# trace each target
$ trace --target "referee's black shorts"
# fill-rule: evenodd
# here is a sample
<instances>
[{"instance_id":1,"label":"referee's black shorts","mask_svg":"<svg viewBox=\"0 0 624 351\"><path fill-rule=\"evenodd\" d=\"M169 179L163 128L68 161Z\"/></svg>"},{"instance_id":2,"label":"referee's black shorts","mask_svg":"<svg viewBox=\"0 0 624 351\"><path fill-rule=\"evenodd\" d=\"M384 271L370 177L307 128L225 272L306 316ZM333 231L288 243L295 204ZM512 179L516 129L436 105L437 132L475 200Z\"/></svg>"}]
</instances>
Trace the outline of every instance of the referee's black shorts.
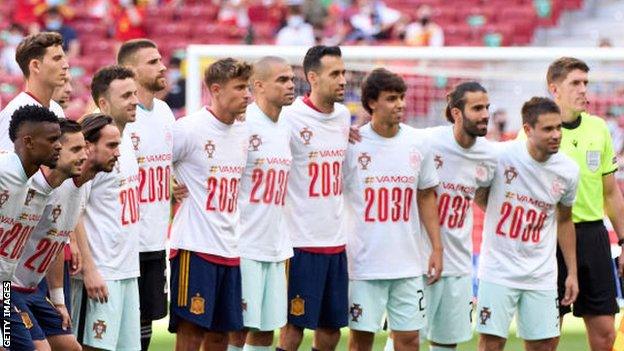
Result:
<instances>
[{"instance_id":1,"label":"referee's black shorts","mask_svg":"<svg viewBox=\"0 0 624 351\"><path fill-rule=\"evenodd\" d=\"M581 317L587 315L615 315L619 310L616 300L616 285L612 261L608 232L602 221L594 221L590 222L575 223L576 236L577 263L579 290L579 295L572 308L560 305L560 316L573 311L574 316ZM558 276L558 288L559 300L563 298L565 291L565 280L568 272L559 246L557 246Z\"/></svg>"},{"instance_id":2,"label":"referee's black shorts","mask_svg":"<svg viewBox=\"0 0 624 351\"><path fill-rule=\"evenodd\" d=\"M140 252L140 276L138 280L140 303L140 317L141 321L151 321L163 318L167 315L167 295L168 288L166 276L166 251L145 252Z\"/></svg>"}]
</instances>

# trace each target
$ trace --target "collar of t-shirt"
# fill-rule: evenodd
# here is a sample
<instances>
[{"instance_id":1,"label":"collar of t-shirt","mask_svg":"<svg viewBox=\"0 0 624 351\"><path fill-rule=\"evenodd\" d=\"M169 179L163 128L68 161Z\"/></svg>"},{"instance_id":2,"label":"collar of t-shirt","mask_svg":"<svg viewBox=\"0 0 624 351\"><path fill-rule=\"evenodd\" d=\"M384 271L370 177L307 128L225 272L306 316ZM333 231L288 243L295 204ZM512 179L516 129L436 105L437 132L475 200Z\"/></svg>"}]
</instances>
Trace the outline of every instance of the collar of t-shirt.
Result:
<instances>
[{"instance_id":1,"label":"collar of t-shirt","mask_svg":"<svg viewBox=\"0 0 624 351\"><path fill-rule=\"evenodd\" d=\"M575 129L581 125L582 119L583 114L581 113L577 118L577 119L571 122L564 122L562 123L562 127L569 130Z\"/></svg>"},{"instance_id":2,"label":"collar of t-shirt","mask_svg":"<svg viewBox=\"0 0 624 351\"><path fill-rule=\"evenodd\" d=\"M220 120L218 119L216 115L210 108L206 107L206 111L208 112L209 117L209 121L216 127L220 130L226 130L233 125L229 125L224 123Z\"/></svg>"},{"instance_id":3,"label":"collar of t-shirt","mask_svg":"<svg viewBox=\"0 0 624 351\"><path fill-rule=\"evenodd\" d=\"M42 106L45 106L35 95L28 91L24 91L24 93L28 95L32 98L38 103Z\"/></svg>"},{"instance_id":4,"label":"collar of t-shirt","mask_svg":"<svg viewBox=\"0 0 624 351\"><path fill-rule=\"evenodd\" d=\"M311 108L317 112L325 114L325 113L320 110L320 109L316 107L310 98L310 94L308 92L303 98L303 102Z\"/></svg>"}]
</instances>

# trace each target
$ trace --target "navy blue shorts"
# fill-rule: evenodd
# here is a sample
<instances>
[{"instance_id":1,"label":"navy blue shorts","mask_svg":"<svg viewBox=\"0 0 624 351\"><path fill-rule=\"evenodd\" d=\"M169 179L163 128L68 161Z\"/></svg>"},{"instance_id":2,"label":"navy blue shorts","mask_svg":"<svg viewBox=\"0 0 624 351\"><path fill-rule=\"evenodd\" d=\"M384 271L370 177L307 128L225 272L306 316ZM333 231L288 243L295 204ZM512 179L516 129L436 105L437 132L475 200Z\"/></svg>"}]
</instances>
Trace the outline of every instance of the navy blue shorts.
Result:
<instances>
[{"instance_id":1,"label":"navy blue shorts","mask_svg":"<svg viewBox=\"0 0 624 351\"><path fill-rule=\"evenodd\" d=\"M308 252L295 248L294 255L289 261L288 274L288 298L289 302L288 323L306 329L326 328L336 329L348 326L348 281L347 260L345 252L334 254L320 254Z\"/></svg>"},{"instance_id":2,"label":"navy blue shorts","mask_svg":"<svg viewBox=\"0 0 624 351\"><path fill-rule=\"evenodd\" d=\"M8 350L13 351L33 351L35 348L31 334L29 329L32 323L31 315L26 312L21 311L14 305L13 301L14 292L12 292L11 307L11 313L9 319L11 331L11 337Z\"/></svg>"},{"instance_id":3,"label":"navy blue shorts","mask_svg":"<svg viewBox=\"0 0 624 351\"><path fill-rule=\"evenodd\" d=\"M62 330L62 317L54 306L44 293L40 290L30 293L22 293L12 289L12 302L19 310L22 314L27 312L31 327L27 328L31 336L32 340L42 340L49 336L71 334L71 329ZM26 318L24 315L22 319Z\"/></svg>"},{"instance_id":4,"label":"navy blue shorts","mask_svg":"<svg viewBox=\"0 0 624 351\"><path fill-rule=\"evenodd\" d=\"M191 251L181 250L171 261L171 297L169 331L175 334L180 320L184 320L201 327L208 331L223 332L243 330L241 278L240 266L227 266L209 262Z\"/></svg>"}]
</instances>

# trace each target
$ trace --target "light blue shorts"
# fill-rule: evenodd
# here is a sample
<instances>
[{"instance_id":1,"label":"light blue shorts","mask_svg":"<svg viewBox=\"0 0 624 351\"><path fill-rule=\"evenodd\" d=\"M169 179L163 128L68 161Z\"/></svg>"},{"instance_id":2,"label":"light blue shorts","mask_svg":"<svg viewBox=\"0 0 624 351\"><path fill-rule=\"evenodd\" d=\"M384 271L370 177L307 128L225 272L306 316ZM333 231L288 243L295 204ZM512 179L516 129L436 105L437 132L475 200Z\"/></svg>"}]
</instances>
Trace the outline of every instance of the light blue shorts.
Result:
<instances>
[{"instance_id":1,"label":"light blue shorts","mask_svg":"<svg viewBox=\"0 0 624 351\"><path fill-rule=\"evenodd\" d=\"M426 307L422 276L408 278L384 280L349 280L349 327L354 330L373 332L379 332L383 326L384 318L387 315L389 329L397 331L416 331L422 329L426 323L425 311Z\"/></svg>"},{"instance_id":2,"label":"light blue shorts","mask_svg":"<svg viewBox=\"0 0 624 351\"><path fill-rule=\"evenodd\" d=\"M456 344L468 341L472 338L472 313L473 307L472 280L472 276L450 276L448 277L442 277L436 284L425 286L425 296L427 303L427 339L440 344Z\"/></svg>"},{"instance_id":3,"label":"light blue shorts","mask_svg":"<svg viewBox=\"0 0 624 351\"><path fill-rule=\"evenodd\" d=\"M240 266L242 279L243 317L245 327L262 331L272 331L285 325L287 320L287 286L285 262L264 262L241 258L241 262Z\"/></svg>"},{"instance_id":4,"label":"light blue shorts","mask_svg":"<svg viewBox=\"0 0 624 351\"><path fill-rule=\"evenodd\" d=\"M476 313L476 329L479 333L492 335L507 338L510 324L515 313L518 327L518 337L527 340L542 340L560 336L558 301L557 290L526 290L510 288L494 283L481 281L478 293L478 301Z\"/></svg>"},{"instance_id":5,"label":"light blue shorts","mask_svg":"<svg viewBox=\"0 0 624 351\"><path fill-rule=\"evenodd\" d=\"M74 333L81 344L104 350L135 351L141 350L140 333L140 318L138 284L137 278L118 280L106 280L109 295L107 303L100 303L88 298L82 280L72 279L72 320L75 326ZM84 319L84 325L79 324Z\"/></svg>"}]
</instances>

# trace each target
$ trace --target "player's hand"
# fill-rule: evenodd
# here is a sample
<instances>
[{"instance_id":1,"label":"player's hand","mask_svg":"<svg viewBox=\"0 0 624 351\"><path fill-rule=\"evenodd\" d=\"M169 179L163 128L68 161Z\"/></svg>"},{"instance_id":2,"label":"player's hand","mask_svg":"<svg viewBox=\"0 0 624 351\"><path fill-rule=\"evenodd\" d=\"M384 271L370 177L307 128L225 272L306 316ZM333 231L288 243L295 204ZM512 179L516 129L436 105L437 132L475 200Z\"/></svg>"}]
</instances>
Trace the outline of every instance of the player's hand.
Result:
<instances>
[{"instance_id":1,"label":"player's hand","mask_svg":"<svg viewBox=\"0 0 624 351\"><path fill-rule=\"evenodd\" d=\"M101 303L107 303L109 293L105 281L97 270L98 269L93 269L89 270L85 270L83 276L83 280L85 288L87 292L88 297L97 301Z\"/></svg>"},{"instance_id":2,"label":"player's hand","mask_svg":"<svg viewBox=\"0 0 624 351\"><path fill-rule=\"evenodd\" d=\"M618 268L617 266L618 273L620 277L624 277L624 247L619 257L618 258Z\"/></svg>"},{"instance_id":3,"label":"player's hand","mask_svg":"<svg viewBox=\"0 0 624 351\"><path fill-rule=\"evenodd\" d=\"M565 291L564 296L560 302L560 304L564 306L568 306L572 304L576 299L579 293L578 280L575 275L568 275L565 281Z\"/></svg>"},{"instance_id":4,"label":"player's hand","mask_svg":"<svg viewBox=\"0 0 624 351\"><path fill-rule=\"evenodd\" d=\"M82 270L82 259L80 251L77 244L75 240L71 240L69 246L70 246L71 256L70 275L75 275L81 272Z\"/></svg>"},{"instance_id":5,"label":"player's hand","mask_svg":"<svg viewBox=\"0 0 624 351\"><path fill-rule=\"evenodd\" d=\"M65 305L54 305L54 306L61 316L62 320L62 329L65 330L69 330L71 327L71 319L68 311Z\"/></svg>"},{"instance_id":6,"label":"player's hand","mask_svg":"<svg viewBox=\"0 0 624 351\"><path fill-rule=\"evenodd\" d=\"M357 143L361 141L361 135L359 131L359 127L357 126L351 126L349 132L349 143L353 144Z\"/></svg>"},{"instance_id":7,"label":"player's hand","mask_svg":"<svg viewBox=\"0 0 624 351\"><path fill-rule=\"evenodd\" d=\"M174 183L173 186L173 195L176 202L181 203L184 199L188 197L189 193L188 189L185 184L178 183Z\"/></svg>"},{"instance_id":8,"label":"player's hand","mask_svg":"<svg viewBox=\"0 0 624 351\"><path fill-rule=\"evenodd\" d=\"M427 284L429 285L433 284L439 280L441 276L442 270L442 250L433 250L430 256L428 264L427 279Z\"/></svg>"}]
</instances>

